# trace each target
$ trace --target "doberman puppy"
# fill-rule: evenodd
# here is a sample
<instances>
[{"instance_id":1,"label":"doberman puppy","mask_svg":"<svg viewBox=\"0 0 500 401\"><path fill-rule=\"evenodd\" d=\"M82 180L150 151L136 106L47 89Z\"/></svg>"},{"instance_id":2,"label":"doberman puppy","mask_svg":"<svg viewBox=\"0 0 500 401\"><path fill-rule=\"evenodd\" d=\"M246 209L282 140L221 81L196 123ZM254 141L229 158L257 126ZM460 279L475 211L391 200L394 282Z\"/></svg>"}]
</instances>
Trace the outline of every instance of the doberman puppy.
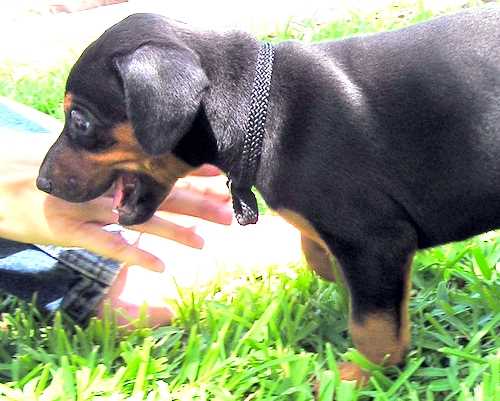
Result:
<instances>
[{"instance_id":1,"label":"doberman puppy","mask_svg":"<svg viewBox=\"0 0 500 401\"><path fill-rule=\"evenodd\" d=\"M351 294L350 330L355 346L374 363L401 364L410 341L408 306L411 261L416 250L458 240L500 227L500 8L488 7L441 18L396 31L310 45L292 41L276 44L266 127L255 185L269 206L302 230L304 247L314 268L326 278L333 278L329 257L335 255ZM217 33L194 30L184 24L153 14L134 14L112 27L86 49L69 74L64 104L66 119L64 129L41 165L38 188L72 202L87 201L104 193L114 184L120 224L138 224L150 218L177 179L203 163L211 163L230 173L238 166L257 57L261 43L244 32Z\"/></svg>"}]
</instances>

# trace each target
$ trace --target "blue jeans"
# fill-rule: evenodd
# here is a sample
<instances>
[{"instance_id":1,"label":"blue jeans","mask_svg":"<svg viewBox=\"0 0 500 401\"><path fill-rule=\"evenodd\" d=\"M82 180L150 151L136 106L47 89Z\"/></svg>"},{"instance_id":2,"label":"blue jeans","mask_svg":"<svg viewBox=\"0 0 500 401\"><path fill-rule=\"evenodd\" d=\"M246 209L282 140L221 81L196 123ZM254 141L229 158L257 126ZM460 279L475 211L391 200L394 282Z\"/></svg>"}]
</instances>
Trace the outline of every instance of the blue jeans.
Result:
<instances>
[{"instance_id":1,"label":"blue jeans","mask_svg":"<svg viewBox=\"0 0 500 401\"><path fill-rule=\"evenodd\" d=\"M118 262L98 256L82 249L39 246L0 239L0 289L25 300L31 300L36 293L37 305L48 312L53 312L58 309L63 310L77 322L84 322L92 315L113 282L119 270Z\"/></svg>"},{"instance_id":2,"label":"blue jeans","mask_svg":"<svg viewBox=\"0 0 500 401\"><path fill-rule=\"evenodd\" d=\"M47 246L40 246L15 242L0 238L0 289L25 300L32 300L35 294L38 305L43 309L51 312L61 308L78 322L83 322L93 313L112 283L118 272L119 265L116 261L98 256L82 249L69 249ZM40 118L40 123L35 118L27 117L32 114L21 106L0 99L0 135L44 135L50 131L41 125L44 119Z\"/></svg>"}]
</instances>

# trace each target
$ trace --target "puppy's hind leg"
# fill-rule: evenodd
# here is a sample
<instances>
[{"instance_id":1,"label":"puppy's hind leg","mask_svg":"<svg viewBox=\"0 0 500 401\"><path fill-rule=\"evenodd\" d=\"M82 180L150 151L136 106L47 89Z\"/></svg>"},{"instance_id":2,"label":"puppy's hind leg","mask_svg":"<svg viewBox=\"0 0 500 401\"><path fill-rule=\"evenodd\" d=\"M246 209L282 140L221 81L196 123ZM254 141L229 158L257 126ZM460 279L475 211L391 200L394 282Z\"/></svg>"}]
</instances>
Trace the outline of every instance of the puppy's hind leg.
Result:
<instances>
[{"instance_id":1,"label":"puppy's hind leg","mask_svg":"<svg viewBox=\"0 0 500 401\"><path fill-rule=\"evenodd\" d=\"M333 263L334 261L330 253L324 246L302 234L301 237L301 244L303 252L307 262L314 272L327 281L336 281L335 270Z\"/></svg>"}]
</instances>

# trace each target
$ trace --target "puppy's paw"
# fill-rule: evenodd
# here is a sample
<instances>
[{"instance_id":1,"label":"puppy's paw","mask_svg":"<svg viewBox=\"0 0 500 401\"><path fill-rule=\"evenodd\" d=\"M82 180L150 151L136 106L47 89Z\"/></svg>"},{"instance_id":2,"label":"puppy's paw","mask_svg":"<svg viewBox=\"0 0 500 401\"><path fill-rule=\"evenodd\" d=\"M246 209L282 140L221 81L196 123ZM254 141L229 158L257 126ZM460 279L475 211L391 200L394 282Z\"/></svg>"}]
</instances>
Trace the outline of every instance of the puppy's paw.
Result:
<instances>
[{"instance_id":1,"label":"puppy's paw","mask_svg":"<svg viewBox=\"0 0 500 401\"><path fill-rule=\"evenodd\" d=\"M364 371L357 365L353 363L348 362L338 363L338 366L340 375L340 379L344 381L356 381L358 387L363 387L368 383L370 376L369 372Z\"/></svg>"}]
</instances>

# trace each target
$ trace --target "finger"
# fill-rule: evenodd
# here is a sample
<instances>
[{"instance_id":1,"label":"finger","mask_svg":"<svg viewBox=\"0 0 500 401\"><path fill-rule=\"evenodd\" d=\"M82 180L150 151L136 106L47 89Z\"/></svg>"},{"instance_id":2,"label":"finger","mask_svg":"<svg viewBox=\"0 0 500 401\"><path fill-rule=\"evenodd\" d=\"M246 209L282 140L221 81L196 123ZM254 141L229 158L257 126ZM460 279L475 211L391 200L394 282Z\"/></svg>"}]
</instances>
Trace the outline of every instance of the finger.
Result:
<instances>
[{"instance_id":1,"label":"finger","mask_svg":"<svg viewBox=\"0 0 500 401\"><path fill-rule=\"evenodd\" d=\"M204 239L195 232L194 228L190 227L186 227L173 223L158 216L153 216L151 219L144 223L139 225L130 226L131 229L142 232L157 235L164 238L172 240L184 245L199 249L203 248L204 244Z\"/></svg>"},{"instance_id":2,"label":"finger","mask_svg":"<svg viewBox=\"0 0 500 401\"><path fill-rule=\"evenodd\" d=\"M87 223L82 226L78 233L75 233L78 243L77 245L85 248L100 255L117 260L128 265L138 265L153 271L159 272L163 272L165 267L162 261L155 256L128 243L120 234L104 231L99 225L91 223Z\"/></svg>"},{"instance_id":3,"label":"finger","mask_svg":"<svg viewBox=\"0 0 500 401\"><path fill-rule=\"evenodd\" d=\"M128 228L142 232L157 235L191 247L201 249L204 244L204 240L195 232L193 228L187 228L164 219L157 216L154 216L146 222L140 225L130 226ZM87 221L104 224L118 223L118 214L112 211L112 200L108 198L100 198L88 203L84 210Z\"/></svg>"},{"instance_id":4,"label":"finger","mask_svg":"<svg viewBox=\"0 0 500 401\"><path fill-rule=\"evenodd\" d=\"M232 222L233 214L231 207L228 201L223 201L211 199L204 194L192 191L177 189L171 196L166 199L162 205L162 210L168 211L174 213L187 215L204 219L216 223L229 225Z\"/></svg>"},{"instance_id":5,"label":"finger","mask_svg":"<svg viewBox=\"0 0 500 401\"><path fill-rule=\"evenodd\" d=\"M201 176L217 176L222 174L221 170L219 169L215 166L207 164L205 164L200 167L196 169L188 175Z\"/></svg>"},{"instance_id":6,"label":"finger","mask_svg":"<svg viewBox=\"0 0 500 401\"><path fill-rule=\"evenodd\" d=\"M187 191L198 192L206 197L211 198L217 201L228 202L231 198L229 190L226 184L220 180L220 177L207 178L195 177L190 177L178 181L172 191L170 196L175 196L175 190L180 189Z\"/></svg>"}]
</instances>

